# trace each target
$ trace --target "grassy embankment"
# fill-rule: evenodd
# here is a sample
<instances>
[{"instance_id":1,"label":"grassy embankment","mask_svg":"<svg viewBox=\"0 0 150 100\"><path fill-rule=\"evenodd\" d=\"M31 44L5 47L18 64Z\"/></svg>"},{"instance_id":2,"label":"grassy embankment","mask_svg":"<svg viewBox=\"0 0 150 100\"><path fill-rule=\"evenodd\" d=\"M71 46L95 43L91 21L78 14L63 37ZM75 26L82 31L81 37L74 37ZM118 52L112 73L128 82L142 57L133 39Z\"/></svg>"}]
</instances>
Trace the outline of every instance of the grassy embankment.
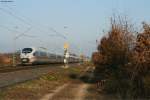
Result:
<instances>
[{"instance_id":1,"label":"grassy embankment","mask_svg":"<svg viewBox=\"0 0 150 100\"><path fill-rule=\"evenodd\" d=\"M60 68L54 69L49 71L49 73L44 75L37 79L18 84L2 89L1 89L0 93L0 97L2 100L6 100L11 99L18 100L22 99L23 100L27 100L31 99L35 100L40 98L44 95L48 93L53 93L53 89L54 91L57 87L67 83L78 81L78 80L73 79L71 76L77 76L81 74L85 69L88 66L84 65L78 65L70 67L67 69Z\"/></svg>"}]
</instances>

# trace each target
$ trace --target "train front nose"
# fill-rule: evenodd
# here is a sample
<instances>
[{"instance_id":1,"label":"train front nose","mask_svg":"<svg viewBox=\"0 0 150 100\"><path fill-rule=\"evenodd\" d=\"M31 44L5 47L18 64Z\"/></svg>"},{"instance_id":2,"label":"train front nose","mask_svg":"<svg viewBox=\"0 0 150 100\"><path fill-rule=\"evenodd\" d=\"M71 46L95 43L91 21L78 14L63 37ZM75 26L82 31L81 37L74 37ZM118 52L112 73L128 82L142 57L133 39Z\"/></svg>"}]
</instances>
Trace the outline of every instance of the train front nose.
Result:
<instances>
[{"instance_id":1,"label":"train front nose","mask_svg":"<svg viewBox=\"0 0 150 100\"><path fill-rule=\"evenodd\" d=\"M29 59L27 58L22 58L21 61L23 63L29 63Z\"/></svg>"}]
</instances>

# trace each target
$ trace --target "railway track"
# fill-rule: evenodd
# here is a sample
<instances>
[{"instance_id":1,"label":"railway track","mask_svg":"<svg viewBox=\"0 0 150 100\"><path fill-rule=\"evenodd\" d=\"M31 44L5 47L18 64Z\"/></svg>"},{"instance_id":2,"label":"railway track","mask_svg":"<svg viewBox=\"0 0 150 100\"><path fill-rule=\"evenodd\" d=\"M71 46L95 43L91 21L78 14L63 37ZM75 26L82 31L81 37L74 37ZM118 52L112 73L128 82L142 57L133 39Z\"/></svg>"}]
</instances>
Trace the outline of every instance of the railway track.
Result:
<instances>
[{"instance_id":1,"label":"railway track","mask_svg":"<svg viewBox=\"0 0 150 100\"><path fill-rule=\"evenodd\" d=\"M50 67L54 66L63 65L61 64L46 64L44 65L29 65L21 66L23 65L11 66L1 66L0 69L0 73L4 73L16 71L23 70L27 70L36 68L47 67L52 66Z\"/></svg>"},{"instance_id":2,"label":"railway track","mask_svg":"<svg viewBox=\"0 0 150 100\"><path fill-rule=\"evenodd\" d=\"M43 75L50 72L50 71L54 71L62 69L62 65L64 64L46 64L48 65L43 65L27 66L15 66L17 67L9 66L4 66L6 67L1 66L0 69L1 67L0 72L0 89L8 86L23 82L30 80L35 79L41 76L42 75ZM69 64L69 66L74 66L74 64Z\"/></svg>"},{"instance_id":3,"label":"railway track","mask_svg":"<svg viewBox=\"0 0 150 100\"><path fill-rule=\"evenodd\" d=\"M39 77L44 74L49 73L49 71L61 69L62 64L52 64L48 65L44 65L28 66L15 66L17 67L8 66L5 68L0 67L1 68L3 69L0 69L0 89L3 88L7 87L8 86L23 82L30 80L35 79Z\"/></svg>"}]
</instances>

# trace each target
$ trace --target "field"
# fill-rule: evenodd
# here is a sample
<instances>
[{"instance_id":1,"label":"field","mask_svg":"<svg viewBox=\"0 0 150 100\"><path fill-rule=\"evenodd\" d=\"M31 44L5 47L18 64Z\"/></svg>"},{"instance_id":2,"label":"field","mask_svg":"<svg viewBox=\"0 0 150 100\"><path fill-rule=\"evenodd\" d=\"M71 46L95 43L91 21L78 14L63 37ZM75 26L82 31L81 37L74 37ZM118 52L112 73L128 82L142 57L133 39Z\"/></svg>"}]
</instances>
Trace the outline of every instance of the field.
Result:
<instances>
[{"instance_id":1,"label":"field","mask_svg":"<svg viewBox=\"0 0 150 100\"><path fill-rule=\"evenodd\" d=\"M74 82L77 83L81 81L76 79L76 77L82 73L85 69L85 66L75 66L67 69L62 68L60 69L54 69L50 70L48 74L43 75L37 79L18 84L1 89L0 94L0 98L3 100L8 100L12 99L16 100L20 100L21 97L22 99L23 100L36 100L43 97L45 94L49 93L53 93L56 88L65 84L74 83Z\"/></svg>"}]
</instances>

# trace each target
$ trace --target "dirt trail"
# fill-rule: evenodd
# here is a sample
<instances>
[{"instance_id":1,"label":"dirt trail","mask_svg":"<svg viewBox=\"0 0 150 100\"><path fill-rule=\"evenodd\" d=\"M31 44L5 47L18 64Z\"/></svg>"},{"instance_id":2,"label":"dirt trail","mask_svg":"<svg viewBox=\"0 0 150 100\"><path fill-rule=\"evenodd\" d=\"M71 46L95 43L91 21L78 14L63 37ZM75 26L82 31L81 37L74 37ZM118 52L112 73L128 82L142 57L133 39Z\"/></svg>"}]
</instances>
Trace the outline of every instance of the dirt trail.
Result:
<instances>
[{"instance_id":1,"label":"dirt trail","mask_svg":"<svg viewBox=\"0 0 150 100\"><path fill-rule=\"evenodd\" d=\"M54 89L53 93L51 93L47 94L40 99L41 100L51 100L53 96L59 92L63 89L67 87L68 85L69 84L65 84L61 86L59 86L55 91Z\"/></svg>"},{"instance_id":2,"label":"dirt trail","mask_svg":"<svg viewBox=\"0 0 150 100\"><path fill-rule=\"evenodd\" d=\"M86 95L86 91L89 85L88 84L80 83L73 83L71 84L67 84L57 88L54 92L55 93L46 94L48 95L43 96L43 98L39 100L84 100L84 96Z\"/></svg>"},{"instance_id":3,"label":"dirt trail","mask_svg":"<svg viewBox=\"0 0 150 100\"><path fill-rule=\"evenodd\" d=\"M84 100L85 97L87 93L87 88L90 86L87 84L82 84L82 86L81 84L79 88L80 90L79 92L78 90L75 100Z\"/></svg>"},{"instance_id":4,"label":"dirt trail","mask_svg":"<svg viewBox=\"0 0 150 100\"><path fill-rule=\"evenodd\" d=\"M80 81L74 81L56 88L57 89L52 92L54 93L51 93L47 94L40 99L41 100L84 100L84 97L86 97L88 86L89 88L89 84L84 83ZM80 77L85 74L87 70L89 70L90 67L87 67L84 71L80 76Z\"/></svg>"}]
</instances>

